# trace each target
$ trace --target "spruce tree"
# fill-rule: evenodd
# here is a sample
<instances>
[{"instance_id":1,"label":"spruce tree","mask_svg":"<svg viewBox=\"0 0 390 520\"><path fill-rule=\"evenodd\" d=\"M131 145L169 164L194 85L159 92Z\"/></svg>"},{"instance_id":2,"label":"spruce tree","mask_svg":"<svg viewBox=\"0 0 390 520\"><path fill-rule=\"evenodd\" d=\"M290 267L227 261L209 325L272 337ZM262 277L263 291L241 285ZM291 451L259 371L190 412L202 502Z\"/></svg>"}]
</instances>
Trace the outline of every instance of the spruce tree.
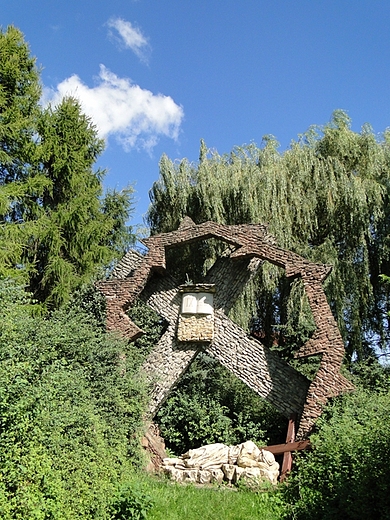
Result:
<instances>
[{"instance_id":1,"label":"spruce tree","mask_svg":"<svg viewBox=\"0 0 390 520\"><path fill-rule=\"evenodd\" d=\"M13 275L25 280L26 270L15 269L15 265L20 267L24 245L30 232L36 232L37 225L36 221L24 222L21 199L29 200L29 196L37 192L41 192L48 182L38 171L35 161L36 144L35 139L37 118L39 114L39 100L41 93L38 69L21 32L11 25L6 31L0 33L0 276ZM9 226L15 222L19 226Z\"/></svg>"},{"instance_id":2,"label":"spruce tree","mask_svg":"<svg viewBox=\"0 0 390 520\"><path fill-rule=\"evenodd\" d=\"M43 223L39 233L31 237L24 257L33 268L30 279L30 289L40 301L44 301L51 306L57 307L68 298L70 293L81 284L90 280L104 266L108 267L117 256L122 254L132 238L130 231L125 224L131 202L131 187L119 194L115 192L103 197L102 180L105 172L100 170L94 171L93 166L104 145L90 119L84 115L77 100L67 97L55 108L50 107L43 111L38 121L38 132L40 139L38 149L38 155L41 172L50 182L41 195L34 200L32 218L38 217Z\"/></svg>"},{"instance_id":3,"label":"spruce tree","mask_svg":"<svg viewBox=\"0 0 390 520\"><path fill-rule=\"evenodd\" d=\"M41 93L41 89L39 81L39 74L35 60L30 54L29 48L19 30L11 26L6 31L0 33L0 177L2 184L12 181L19 181L28 175L34 151L34 141L33 137L36 129L35 123L39 110L38 104Z\"/></svg>"},{"instance_id":4,"label":"spruce tree","mask_svg":"<svg viewBox=\"0 0 390 520\"><path fill-rule=\"evenodd\" d=\"M122 256L134 237L126 223L131 209L132 187L126 188L120 193L113 191L103 196L102 182L105 171L94 170L94 164L105 146L92 122L83 113L77 100L68 97L55 107L42 108L39 103L41 91L39 73L21 32L11 26L0 34L0 276L21 277L36 298L50 308L56 308L69 299L71 292L85 282L100 274L118 257Z\"/></svg>"}]
</instances>

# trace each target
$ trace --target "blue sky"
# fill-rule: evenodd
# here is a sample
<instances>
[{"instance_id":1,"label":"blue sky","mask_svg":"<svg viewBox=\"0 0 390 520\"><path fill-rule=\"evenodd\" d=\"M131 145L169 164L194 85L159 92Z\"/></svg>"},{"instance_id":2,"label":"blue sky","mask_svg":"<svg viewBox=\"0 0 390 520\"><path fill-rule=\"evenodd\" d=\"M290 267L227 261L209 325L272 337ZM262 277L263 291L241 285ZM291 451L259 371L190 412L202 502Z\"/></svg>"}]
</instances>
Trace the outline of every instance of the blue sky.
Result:
<instances>
[{"instance_id":1,"label":"blue sky","mask_svg":"<svg viewBox=\"0 0 390 520\"><path fill-rule=\"evenodd\" d=\"M191 162L198 159L200 138L220 153L229 152L233 146L253 142L260 144L264 134L274 134L283 150L312 124L326 124L335 109L345 109L352 119L353 129L357 131L368 121L378 135L390 125L390 2L383 0L140 0L66 0L0 0L0 23L2 27L13 24L22 30L42 70L44 101L56 102L63 95L70 94L79 97L86 112L92 117L106 141L106 150L98 161L100 166L108 169L104 186L119 189L129 184L135 184L136 209L132 223L140 223L149 203L148 191L158 176L158 162L164 152L172 159L187 157Z\"/></svg>"}]
</instances>

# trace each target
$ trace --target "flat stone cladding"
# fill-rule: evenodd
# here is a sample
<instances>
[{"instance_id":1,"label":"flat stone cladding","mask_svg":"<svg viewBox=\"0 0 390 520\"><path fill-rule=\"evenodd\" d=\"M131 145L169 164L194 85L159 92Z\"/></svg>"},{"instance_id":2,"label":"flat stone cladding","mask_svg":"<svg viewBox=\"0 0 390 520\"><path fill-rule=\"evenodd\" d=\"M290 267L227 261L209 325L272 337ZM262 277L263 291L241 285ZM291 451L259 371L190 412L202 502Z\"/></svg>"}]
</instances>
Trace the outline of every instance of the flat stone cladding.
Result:
<instances>
[{"instance_id":1,"label":"flat stone cladding","mask_svg":"<svg viewBox=\"0 0 390 520\"><path fill-rule=\"evenodd\" d=\"M331 270L330 266L310 262L292 252L277 247L274 238L268 234L266 226L253 224L228 226L207 222L196 226L187 216L176 231L153 236L143 241L149 251L144 256L134 251L129 251L115 269L110 280L98 284L99 289L105 294L107 303L107 329L117 331L131 341L143 333L128 317L126 312L137 298L141 299L168 321L167 329L144 363L142 369L151 388L149 414L151 418L197 354L202 350L213 356L257 393L269 401L288 417L294 411L299 417L298 439L306 437L310 433L328 398L353 389L352 383L341 375L340 370L344 354L343 342L322 287L322 283ZM265 260L285 269L287 278L301 277L316 325L316 330L311 339L296 353L296 357L321 355L319 371L311 382L229 319L228 313L259 266ZM179 283L166 271L165 258L165 248L208 238L217 238L227 243L227 252L218 259L201 282L215 285L214 304L213 335L200 318L182 319L180 312L182 297ZM192 336L197 338L204 333L208 341L191 341Z\"/></svg>"},{"instance_id":2,"label":"flat stone cladding","mask_svg":"<svg viewBox=\"0 0 390 520\"><path fill-rule=\"evenodd\" d=\"M222 311L217 311L215 317L215 340L206 348L206 352L215 358L259 395L267 400L272 404L283 414L288 418L293 412L301 413L304 407L305 400L310 381L285 362L274 352L265 347L257 340L251 337L241 328L226 317Z\"/></svg>"},{"instance_id":3,"label":"flat stone cladding","mask_svg":"<svg viewBox=\"0 0 390 520\"><path fill-rule=\"evenodd\" d=\"M178 320L177 333L177 340L183 342L191 341L200 342L209 342L213 340L214 334L214 315L207 315L205 316L196 314L194 315L180 315Z\"/></svg>"}]
</instances>

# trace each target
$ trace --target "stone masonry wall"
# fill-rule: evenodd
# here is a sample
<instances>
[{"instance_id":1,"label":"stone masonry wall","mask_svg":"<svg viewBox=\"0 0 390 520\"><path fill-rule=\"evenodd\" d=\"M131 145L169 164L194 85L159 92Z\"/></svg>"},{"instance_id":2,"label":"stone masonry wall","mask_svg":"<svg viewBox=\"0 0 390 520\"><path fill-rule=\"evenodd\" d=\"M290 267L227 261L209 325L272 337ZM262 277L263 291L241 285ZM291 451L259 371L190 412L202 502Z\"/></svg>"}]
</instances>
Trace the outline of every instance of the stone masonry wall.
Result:
<instances>
[{"instance_id":1,"label":"stone masonry wall","mask_svg":"<svg viewBox=\"0 0 390 520\"><path fill-rule=\"evenodd\" d=\"M177 334L177 338L179 342L193 341L198 342L209 342L213 340L214 334L214 315L180 315L178 319Z\"/></svg>"},{"instance_id":2,"label":"stone masonry wall","mask_svg":"<svg viewBox=\"0 0 390 520\"><path fill-rule=\"evenodd\" d=\"M259 395L267 400L272 404L283 414L288 417L293 413L302 413L309 384L308 380L285 362L274 352L265 347L257 340L249 336L244 330L227 318L223 312L217 310L215 318L215 338L205 350L209 354L215 358Z\"/></svg>"},{"instance_id":3,"label":"stone masonry wall","mask_svg":"<svg viewBox=\"0 0 390 520\"><path fill-rule=\"evenodd\" d=\"M177 341L176 324L180 314L181 295L178 291L178 286L175 280L168 276L154 275L146 288L139 297L171 324L142 366L148 381L153 387L149 412L152 416L165 400L172 388L200 350L204 350L220 362L257 393L268 400L287 417L294 412L302 412L304 405L306 393L309 386L309 381L254 338L250 337L244 330L227 318L220 309L215 312L214 339L207 343L190 343ZM221 264L221 270L226 273L225 264ZM218 302L218 291L214 295Z\"/></svg>"},{"instance_id":4,"label":"stone masonry wall","mask_svg":"<svg viewBox=\"0 0 390 520\"><path fill-rule=\"evenodd\" d=\"M288 416L292 411L300 414L298 438L307 436L328 398L353 389L353 385L339 373L344 353L344 345L322 288L322 283L330 271L330 267L310 262L295 254L277 247L274 238L268 235L266 225L247 225L225 226L212 222L196 225L186 217L177 231L153 236L143 241L149 250L144 257L133 251L129 252L118 265L111 280L97 284L107 299L107 329L119 331L126 338L133 339L143 333L127 316L126 311L137 298L142 298L170 323L167 330L145 362L143 369L152 387L150 414L155 413L181 375L202 347L200 343L180 342L177 335L181 297L178 291L179 284L166 272L165 249L180 244L193 242L200 239L215 238L222 240L230 247L227 253L217 261L207 274L204 282L215 284L215 327L213 340L204 345L206 351L217 359L259 394L266 398ZM264 260L284 268L288 277L302 277L317 329L312 337L296 354L297 358L321 354L320 368L311 383L256 340L250 337L227 317L230 308L260 264Z\"/></svg>"}]
</instances>

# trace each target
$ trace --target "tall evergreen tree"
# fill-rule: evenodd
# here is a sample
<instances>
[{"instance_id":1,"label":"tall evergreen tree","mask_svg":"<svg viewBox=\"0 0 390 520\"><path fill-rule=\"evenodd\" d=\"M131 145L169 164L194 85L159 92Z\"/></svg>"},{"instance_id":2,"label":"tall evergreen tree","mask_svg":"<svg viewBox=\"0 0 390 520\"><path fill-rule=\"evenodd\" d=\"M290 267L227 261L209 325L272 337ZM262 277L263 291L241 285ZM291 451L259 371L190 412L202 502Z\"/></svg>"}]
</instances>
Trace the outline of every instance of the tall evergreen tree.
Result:
<instances>
[{"instance_id":1,"label":"tall evergreen tree","mask_svg":"<svg viewBox=\"0 0 390 520\"><path fill-rule=\"evenodd\" d=\"M102 182L104 171L93 169L95 161L105 146L91 121L82 112L79 103L73 98L64 99L57 107L42 108L39 104L41 90L38 70L20 31L11 27L0 33L0 276L21 275L36 298L51 308L57 307L69 298L71 291L97 274L125 251L133 239L132 231L126 224L131 208L132 187L118 193L114 191L103 196Z\"/></svg>"},{"instance_id":2,"label":"tall evergreen tree","mask_svg":"<svg viewBox=\"0 0 390 520\"><path fill-rule=\"evenodd\" d=\"M102 170L93 171L93 166L105 143L98 138L97 131L89 119L82 113L80 105L75 99L67 98L54 108L50 107L43 111L38 121L38 131L39 139L38 154L41 171L51 183L33 203L32 212L26 218L40 218L43 224L38 234L30 237L25 257L33 268L30 280L30 288L38 299L56 307L66 300L72 290L95 275L102 266L108 266L130 244L131 234L125 224L131 203L132 188L128 188L120 193L113 192L103 197L102 181L104 174ZM24 210L31 210L25 205Z\"/></svg>"},{"instance_id":3,"label":"tall evergreen tree","mask_svg":"<svg viewBox=\"0 0 390 520\"><path fill-rule=\"evenodd\" d=\"M41 93L41 89L39 81L39 73L34 59L30 54L28 46L19 30L11 26L4 32L0 33L0 162L0 178L2 183L12 181L20 180L28 174L32 156L34 155L34 140L35 124L39 109L38 104Z\"/></svg>"},{"instance_id":4,"label":"tall evergreen tree","mask_svg":"<svg viewBox=\"0 0 390 520\"><path fill-rule=\"evenodd\" d=\"M35 136L36 132L36 121L39 114L39 100L41 93L38 68L20 31L11 26L4 32L0 32L0 275L12 274L13 276L22 274L21 270L15 270L14 266L20 264L23 247L29 233L36 231L36 223L32 221L28 224L22 220L20 199L28 200L29 195L35 192L41 192L44 186L48 186L48 181L41 175L37 175L37 166L34 159L36 150ZM18 226L9 226L9 222L18 222Z\"/></svg>"},{"instance_id":5,"label":"tall evergreen tree","mask_svg":"<svg viewBox=\"0 0 390 520\"><path fill-rule=\"evenodd\" d=\"M283 153L278 152L278 143L271 137L267 137L262 148L253 144L236 148L224 156L210 150L201 142L199 163L193 164L185 159L175 162L163 156L160 162L160 177L150 191L151 202L148 218L152 233L163 232L176 228L183 217L188 214L196 223L211 220L226 224L253 223L268 223L270 233L276 236L279 246L293 251L312 261L332 264L334 269L326 284L327 295L344 337L349 360L356 356L360 359L372 355L374 344L385 347L387 319L383 319L388 301L379 278L380 273L388 274L388 256L390 152L390 133L386 131L382 139L378 140L368 125L359 133L352 131L349 117L343 111L335 111L330 123L321 128L313 126ZM261 271L255 288L257 309L245 307L240 310L253 318L252 323L270 346L279 336L279 345L286 350L286 356L313 331L313 323L303 288L299 282L289 283L280 269L265 262Z\"/></svg>"}]
</instances>

